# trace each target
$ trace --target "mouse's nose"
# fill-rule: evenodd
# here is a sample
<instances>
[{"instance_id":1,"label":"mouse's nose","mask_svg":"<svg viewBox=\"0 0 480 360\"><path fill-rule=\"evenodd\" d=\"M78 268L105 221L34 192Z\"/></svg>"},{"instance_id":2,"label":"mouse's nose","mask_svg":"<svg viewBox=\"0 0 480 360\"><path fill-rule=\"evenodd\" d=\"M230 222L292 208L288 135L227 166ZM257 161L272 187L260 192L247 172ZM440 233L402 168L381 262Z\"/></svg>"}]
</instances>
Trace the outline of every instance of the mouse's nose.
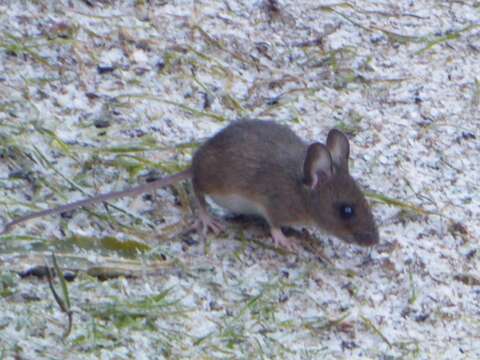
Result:
<instances>
[{"instance_id":1,"label":"mouse's nose","mask_svg":"<svg viewBox=\"0 0 480 360\"><path fill-rule=\"evenodd\" d=\"M378 243L379 241L379 235L377 230L376 230L372 232L356 233L354 235L355 242L362 246L372 246Z\"/></svg>"}]
</instances>

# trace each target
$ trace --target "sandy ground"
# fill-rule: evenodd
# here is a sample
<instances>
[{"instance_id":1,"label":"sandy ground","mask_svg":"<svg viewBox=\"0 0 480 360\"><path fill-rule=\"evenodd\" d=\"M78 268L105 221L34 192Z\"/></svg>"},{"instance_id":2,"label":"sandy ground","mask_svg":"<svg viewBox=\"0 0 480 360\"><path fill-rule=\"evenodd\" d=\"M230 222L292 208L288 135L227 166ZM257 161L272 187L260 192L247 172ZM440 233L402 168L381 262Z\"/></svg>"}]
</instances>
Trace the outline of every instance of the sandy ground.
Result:
<instances>
[{"instance_id":1,"label":"sandy ground","mask_svg":"<svg viewBox=\"0 0 480 360\"><path fill-rule=\"evenodd\" d=\"M480 225L480 115L480 5L474 1L356 1L352 2L284 1L86 1L4 1L0 3L0 160L3 222L29 212L102 192L136 185L153 169L164 175L186 166L196 146L228 122L243 117L270 119L287 124L308 141L324 140L329 129L336 126L351 138L351 173L370 195L382 243L368 251L311 228L298 255L273 251L265 226L229 220L227 233L200 243L196 234L182 234L192 217L189 207L189 185L159 190L157 195L118 200L104 206L29 222L0 237L0 358L39 359L265 358L312 359L475 359L480 358ZM45 278L20 277L18 273L42 264L53 250L64 270L77 275L67 286L73 318L72 332L63 340L68 318L55 301ZM106 281L98 281L98 270L120 273Z\"/></svg>"}]
</instances>

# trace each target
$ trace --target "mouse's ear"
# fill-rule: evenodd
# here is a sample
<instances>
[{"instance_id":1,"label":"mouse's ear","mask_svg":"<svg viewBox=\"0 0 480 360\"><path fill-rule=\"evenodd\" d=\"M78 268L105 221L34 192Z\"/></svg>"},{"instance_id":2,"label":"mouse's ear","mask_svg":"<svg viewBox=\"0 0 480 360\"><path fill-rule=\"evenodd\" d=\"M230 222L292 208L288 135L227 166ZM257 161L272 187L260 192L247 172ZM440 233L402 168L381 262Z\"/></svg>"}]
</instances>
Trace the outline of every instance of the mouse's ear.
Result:
<instances>
[{"instance_id":1,"label":"mouse's ear","mask_svg":"<svg viewBox=\"0 0 480 360\"><path fill-rule=\"evenodd\" d=\"M308 148L304 164L304 178L303 180L304 184L312 189L316 187L320 183L331 177L333 173L332 162L332 158L329 151L326 146L320 143L312 143Z\"/></svg>"},{"instance_id":2,"label":"mouse's ear","mask_svg":"<svg viewBox=\"0 0 480 360\"><path fill-rule=\"evenodd\" d=\"M349 147L349 142L345 134L339 130L333 129L328 133L327 140L327 147L330 152L333 162L335 165L348 171Z\"/></svg>"}]
</instances>

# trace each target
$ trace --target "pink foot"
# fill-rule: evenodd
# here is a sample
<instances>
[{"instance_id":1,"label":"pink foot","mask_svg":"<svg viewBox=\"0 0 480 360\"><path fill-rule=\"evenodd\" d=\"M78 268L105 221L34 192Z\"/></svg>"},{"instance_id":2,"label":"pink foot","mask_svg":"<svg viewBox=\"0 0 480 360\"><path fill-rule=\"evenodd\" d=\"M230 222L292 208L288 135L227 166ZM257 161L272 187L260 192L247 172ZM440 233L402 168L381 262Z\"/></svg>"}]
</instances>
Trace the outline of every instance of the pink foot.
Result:
<instances>
[{"instance_id":1,"label":"pink foot","mask_svg":"<svg viewBox=\"0 0 480 360\"><path fill-rule=\"evenodd\" d=\"M225 230L225 227L221 221L217 219L213 218L205 211L200 210L198 217L193 226L196 230L201 236L206 237L209 229L216 235L218 235Z\"/></svg>"},{"instance_id":2,"label":"pink foot","mask_svg":"<svg viewBox=\"0 0 480 360\"><path fill-rule=\"evenodd\" d=\"M294 251L296 250L296 246L292 241L292 239L287 238L282 232L279 228L271 228L271 234L273 241L274 245L278 247L282 247L287 250L290 251Z\"/></svg>"}]
</instances>

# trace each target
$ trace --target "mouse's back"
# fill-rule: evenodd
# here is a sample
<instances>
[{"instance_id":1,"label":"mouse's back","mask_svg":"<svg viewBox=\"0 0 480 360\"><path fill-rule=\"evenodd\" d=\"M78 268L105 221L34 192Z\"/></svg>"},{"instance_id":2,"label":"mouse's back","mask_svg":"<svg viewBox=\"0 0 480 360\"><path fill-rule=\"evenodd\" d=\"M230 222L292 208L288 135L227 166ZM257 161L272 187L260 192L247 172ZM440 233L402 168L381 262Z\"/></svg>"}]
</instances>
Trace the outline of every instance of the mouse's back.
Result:
<instances>
[{"instance_id":1,"label":"mouse's back","mask_svg":"<svg viewBox=\"0 0 480 360\"><path fill-rule=\"evenodd\" d=\"M271 121L246 120L234 122L209 139L196 153L193 158L192 163L194 182L208 181L212 187L218 188L238 183L239 188L250 187L263 183L264 178L274 177L279 171L284 176L296 178L301 174L303 160L307 146L294 132L287 127Z\"/></svg>"},{"instance_id":2,"label":"mouse's back","mask_svg":"<svg viewBox=\"0 0 480 360\"><path fill-rule=\"evenodd\" d=\"M230 195L234 194L253 201L265 207L272 208L284 206L286 200L294 213L298 213L298 217L304 216L304 210L303 198L299 186L302 176L302 168L307 146L295 133L286 126L270 121L247 120L235 122L219 132L206 142L195 154L192 161L192 168L193 172L192 181L196 193L217 196Z\"/></svg>"},{"instance_id":3,"label":"mouse's back","mask_svg":"<svg viewBox=\"0 0 480 360\"><path fill-rule=\"evenodd\" d=\"M234 122L219 132L206 142L194 157L193 162L205 156L209 157L212 156L218 161L222 157L222 153L228 155L230 161L238 158L261 159L268 162L277 163L282 163L285 159L289 160L303 156L307 145L288 127L272 121L245 120Z\"/></svg>"}]
</instances>

